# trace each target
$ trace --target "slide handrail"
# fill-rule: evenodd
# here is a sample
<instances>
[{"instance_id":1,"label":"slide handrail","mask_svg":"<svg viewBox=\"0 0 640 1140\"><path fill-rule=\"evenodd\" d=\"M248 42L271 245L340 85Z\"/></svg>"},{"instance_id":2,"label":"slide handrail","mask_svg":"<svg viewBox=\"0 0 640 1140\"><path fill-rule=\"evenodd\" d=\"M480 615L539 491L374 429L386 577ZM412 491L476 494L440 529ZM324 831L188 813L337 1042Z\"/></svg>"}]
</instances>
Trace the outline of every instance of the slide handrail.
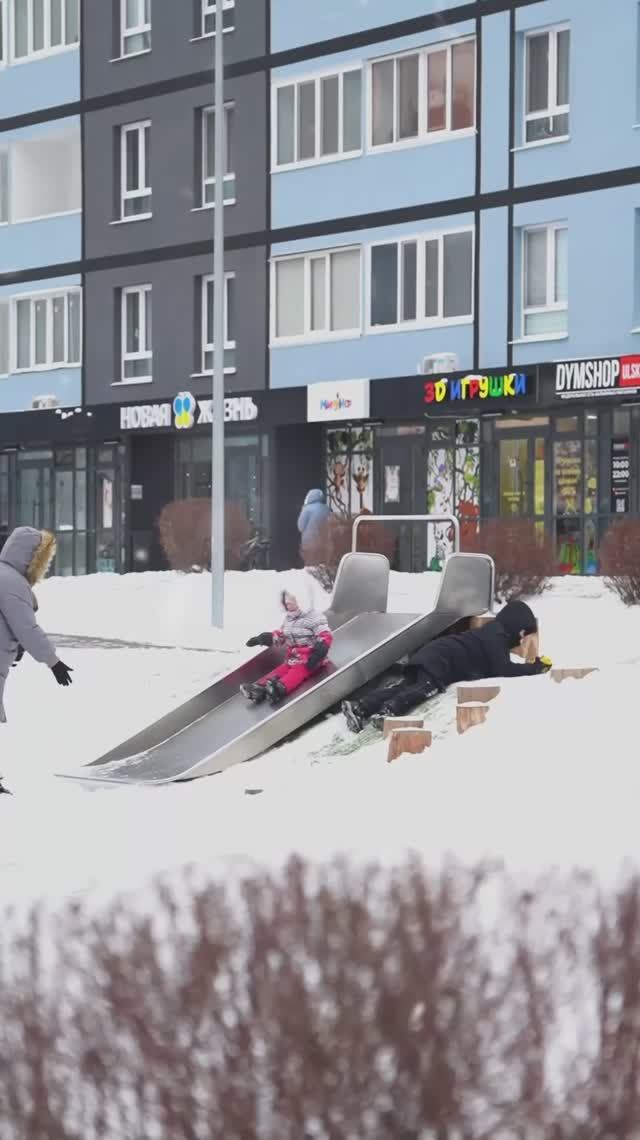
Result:
<instances>
[{"instance_id":1,"label":"slide handrail","mask_svg":"<svg viewBox=\"0 0 640 1140\"><path fill-rule=\"evenodd\" d=\"M357 552L358 531L360 524L374 522L401 522L448 523L453 527L454 535L454 552L458 553L460 549L460 527L459 520L453 514L399 515L367 515L359 515L353 522L352 535L352 553Z\"/></svg>"}]
</instances>

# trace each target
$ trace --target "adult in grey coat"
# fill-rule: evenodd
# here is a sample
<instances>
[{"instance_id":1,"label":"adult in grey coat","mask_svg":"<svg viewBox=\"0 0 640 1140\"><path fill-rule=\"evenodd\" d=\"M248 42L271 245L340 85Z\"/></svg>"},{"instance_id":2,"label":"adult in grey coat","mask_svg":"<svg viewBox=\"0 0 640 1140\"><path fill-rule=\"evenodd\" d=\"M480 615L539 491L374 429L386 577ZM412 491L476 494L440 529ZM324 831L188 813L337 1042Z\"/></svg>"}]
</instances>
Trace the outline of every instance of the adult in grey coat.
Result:
<instances>
[{"instance_id":1,"label":"adult in grey coat","mask_svg":"<svg viewBox=\"0 0 640 1140\"><path fill-rule=\"evenodd\" d=\"M36 620L37 603L32 587L45 576L55 554L56 540L54 534L28 527L20 527L12 532L0 553L0 723L7 721L3 704L3 691L10 668L24 651L51 669L58 683L65 686L71 683L71 669L58 659L54 647Z\"/></svg>"},{"instance_id":2,"label":"adult in grey coat","mask_svg":"<svg viewBox=\"0 0 640 1140\"><path fill-rule=\"evenodd\" d=\"M303 548L322 539L326 522L332 513L326 503L324 493L319 489L313 489L308 492L298 519L298 529L301 536L301 541Z\"/></svg>"}]
</instances>

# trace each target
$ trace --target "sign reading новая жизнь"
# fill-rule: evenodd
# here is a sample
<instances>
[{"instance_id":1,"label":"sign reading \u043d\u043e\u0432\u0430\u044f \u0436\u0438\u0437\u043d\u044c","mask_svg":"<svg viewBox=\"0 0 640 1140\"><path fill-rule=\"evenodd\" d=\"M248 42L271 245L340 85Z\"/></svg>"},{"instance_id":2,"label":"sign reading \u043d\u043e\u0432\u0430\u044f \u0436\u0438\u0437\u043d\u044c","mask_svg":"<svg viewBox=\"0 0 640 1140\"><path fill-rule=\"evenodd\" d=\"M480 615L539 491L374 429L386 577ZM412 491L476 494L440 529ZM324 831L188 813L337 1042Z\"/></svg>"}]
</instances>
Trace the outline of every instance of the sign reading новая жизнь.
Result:
<instances>
[{"instance_id":1,"label":"sign reading \u043d\u043e\u0432\u0430\u044f \u0436\u0438\u0437\u043d\u044c","mask_svg":"<svg viewBox=\"0 0 640 1140\"><path fill-rule=\"evenodd\" d=\"M470 374L460 379L452 379L446 378L424 382L424 400L426 404L450 402L495 399L510 399L528 396L528 376L523 373L509 373L501 375Z\"/></svg>"},{"instance_id":2,"label":"sign reading \u043d\u043e\u0432\u0430\u044f \u0436\u0438\u0437\u043d\u044c","mask_svg":"<svg viewBox=\"0 0 640 1140\"><path fill-rule=\"evenodd\" d=\"M557 363L555 367L555 394L562 399L573 399L589 397L614 396L618 394L628 394L640 391L640 355L630 355L614 358L599 358Z\"/></svg>"}]
</instances>

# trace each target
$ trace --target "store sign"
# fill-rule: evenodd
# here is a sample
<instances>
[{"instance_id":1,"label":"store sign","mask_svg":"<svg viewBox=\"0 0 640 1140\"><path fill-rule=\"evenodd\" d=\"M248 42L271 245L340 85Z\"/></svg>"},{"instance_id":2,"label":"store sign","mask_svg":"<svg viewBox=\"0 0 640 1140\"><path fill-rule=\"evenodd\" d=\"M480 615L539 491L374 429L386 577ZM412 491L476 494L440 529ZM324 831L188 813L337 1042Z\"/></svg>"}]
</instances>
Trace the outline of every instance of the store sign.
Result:
<instances>
[{"instance_id":1,"label":"store sign","mask_svg":"<svg viewBox=\"0 0 640 1140\"><path fill-rule=\"evenodd\" d=\"M640 354L616 358L590 359L572 362L564 362L555 366L555 394L562 399L569 399L589 397L614 396L620 394L630 394L640 391Z\"/></svg>"},{"instance_id":2,"label":"store sign","mask_svg":"<svg viewBox=\"0 0 640 1140\"><path fill-rule=\"evenodd\" d=\"M174 427L178 430L188 430L193 427L213 423L213 399L196 400L189 392L180 392L172 402L133 406L121 406L120 411L120 427L122 431L139 430L149 430ZM224 400L224 422L252 422L258 418L259 410L251 397L229 397Z\"/></svg>"},{"instance_id":3,"label":"store sign","mask_svg":"<svg viewBox=\"0 0 640 1140\"><path fill-rule=\"evenodd\" d=\"M500 400L521 398L529 395L529 377L523 373L510 373L501 375L470 374L460 379L451 379L445 378L424 383L424 403L429 404L440 404L464 401L500 399Z\"/></svg>"},{"instance_id":4,"label":"store sign","mask_svg":"<svg viewBox=\"0 0 640 1140\"><path fill-rule=\"evenodd\" d=\"M611 486L611 504L610 508L612 514L627 514L629 510L630 476L630 445L629 440L613 440L611 444L611 470L610 474Z\"/></svg>"},{"instance_id":5,"label":"store sign","mask_svg":"<svg viewBox=\"0 0 640 1140\"><path fill-rule=\"evenodd\" d=\"M329 422L359 420L368 418L370 413L370 385L368 380L354 380L341 383L319 383L309 385L307 389L307 422Z\"/></svg>"}]
</instances>

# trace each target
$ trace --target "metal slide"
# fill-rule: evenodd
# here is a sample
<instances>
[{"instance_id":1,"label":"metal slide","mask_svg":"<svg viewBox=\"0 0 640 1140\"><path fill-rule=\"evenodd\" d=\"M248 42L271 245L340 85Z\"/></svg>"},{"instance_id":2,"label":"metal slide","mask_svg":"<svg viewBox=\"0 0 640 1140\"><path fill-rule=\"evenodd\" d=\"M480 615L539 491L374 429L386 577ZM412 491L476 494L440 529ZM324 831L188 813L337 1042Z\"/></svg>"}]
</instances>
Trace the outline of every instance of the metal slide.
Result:
<instances>
[{"instance_id":1,"label":"metal slide","mask_svg":"<svg viewBox=\"0 0 640 1140\"><path fill-rule=\"evenodd\" d=\"M249 704L238 691L239 684L255 680L279 662L281 656L271 649L261 653L161 720L79 771L59 774L92 783L158 785L215 774L263 753L424 644L463 620L484 613L492 607L494 571L492 559L481 555L452 554L446 563L434 612L427 614L390 614L386 612L389 564L381 555L350 553L342 560L329 616L334 635L329 666L276 708Z\"/></svg>"}]
</instances>

